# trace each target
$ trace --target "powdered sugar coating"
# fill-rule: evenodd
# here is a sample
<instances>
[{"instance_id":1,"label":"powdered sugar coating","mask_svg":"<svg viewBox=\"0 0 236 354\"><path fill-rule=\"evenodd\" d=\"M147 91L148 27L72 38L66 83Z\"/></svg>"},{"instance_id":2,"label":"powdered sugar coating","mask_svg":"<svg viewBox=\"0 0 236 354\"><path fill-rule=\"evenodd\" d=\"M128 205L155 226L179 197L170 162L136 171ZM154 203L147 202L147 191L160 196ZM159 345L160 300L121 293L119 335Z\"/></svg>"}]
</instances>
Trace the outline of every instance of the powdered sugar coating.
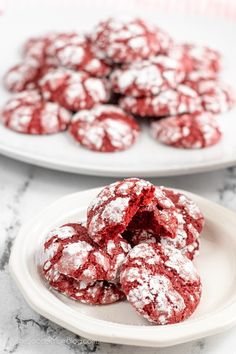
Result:
<instances>
[{"instance_id":1,"label":"powdered sugar coating","mask_svg":"<svg viewBox=\"0 0 236 354\"><path fill-rule=\"evenodd\" d=\"M180 114L197 112L202 110L200 98L196 91L185 85L180 84L176 89L169 89L162 91L157 95L148 97L133 97L129 96L121 98L119 103L122 108L126 111L139 116L144 117L156 117L172 115Z\"/></svg>"},{"instance_id":2,"label":"powdered sugar coating","mask_svg":"<svg viewBox=\"0 0 236 354\"><path fill-rule=\"evenodd\" d=\"M110 259L110 267L108 275L108 279L111 281L115 281L115 282L119 281L120 269L126 258L131 248L130 244L120 235L119 234L114 237L111 236L111 238L106 240L104 244L103 249L109 257Z\"/></svg>"},{"instance_id":3,"label":"powdered sugar coating","mask_svg":"<svg viewBox=\"0 0 236 354\"><path fill-rule=\"evenodd\" d=\"M220 53L213 49L208 47L192 44L185 43L183 44L176 44L169 48L168 55L178 61L182 62L186 72L190 73L194 71L206 71L204 70L210 71L216 74L220 70L221 66L221 57Z\"/></svg>"},{"instance_id":4,"label":"powdered sugar coating","mask_svg":"<svg viewBox=\"0 0 236 354\"><path fill-rule=\"evenodd\" d=\"M199 80L195 85L196 90L200 96L202 101L202 105L203 109L207 111L215 114L224 113L233 108L234 104L235 106L236 98L235 93L231 87L220 82L215 80Z\"/></svg>"},{"instance_id":5,"label":"powdered sugar coating","mask_svg":"<svg viewBox=\"0 0 236 354\"><path fill-rule=\"evenodd\" d=\"M93 305L105 305L113 303L118 301L124 299L124 294L121 290L119 284L115 284L110 282L104 281L97 281L89 283L82 281L77 281L73 279L62 274L58 274L57 278L54 273L53 280L48 279L49 285L54 289L58 291L68 297L74 300L79 301L86 304ZM46 277L49 276L49 271Z\"/></svg>"},{"instance_id":6,"label":"powdered sugar coating","mask_svg":"<svg viewBox=\"0 0 236 354\"><path fill-rule=\"evenodd\" d=\"M110 62L118 63L131 62L138 59L145 59L158 53L166 52L170 45L171 41L169 35L160 29L149 24L138 18L110 18L99 23L91 35L91 39L94 52L100 57Z\"/></svg>"},{"instance_id":7,"label":"powdered sugar coating","mask_svg":"<svg viewBox=\"0 0 236 354\"><path fill-rule=\"evenodd\" d=\"M59 68L54 70L43 76L40 81L40 85L43 96L46 100L50 100L56 102L60 104L64 107L73 111L77 111L83 109L88 109L101 102L107 102L109 98L109 91L105 81L97 78L90 77L84 72L74 72L68 69L63 68Z\"/></svg>"},{"instance_id":8,"label":"powdered sugar coating","mask_svg":"<svg viewBox=\"0 0 236 354\"><path fill-rule=\"evenodd\" d=\"M23 56L27 59L32 58L36 60L40 65L44 65L46 62L46 49L50 42L50 38L52 34L48 34L44 36L33 37L29 38L25 43L23 49Z\"/></svg>"},{"instance_id":9,"label":"powdered sugar coating","mask_svg":"<svg viewBox=\"0 0 236 354\"><path fill-rule=\"evenodd\" d=\"M107 76L111 70L110 66L100 59L93 54L91 50L91 46L90 42L86 36L80 34L76 34L73 36L64 36L64 38L58 38L52 42L49 48L48 47L48 52L53 55L58 66L63 66L73 70L80 71L80 70L88 72L92 76L100 77Z\"/></svg>"},{"instance_id":10,"label":"powdered sugar coating","mask_svg":"<svg viewBox=\"0 0 236 354\"><path fill-rule=\"evenodd\" d=\"M204 148L218 143L221 137L221 132L219 124L216 116L209 112L202 112L189 115L191 114L186 114L178 116L169 117L158 121L152 122L151 126L152 132L153 137L162 143L176 147L181 148L191 149Z\"/></svg>"},{"instance_id":11,"label":"powdered sugar coating","mask_svg":"<svg viewBox=\"0 0 236 354\"><path fill-rule=\"evenodd\" d=\"M86 228L80 224L66 224L50 232L47 237L43 251L44 254L42 258L43 262L43 271L47 273L50 269L52 274L62 274L70 277L76 280L82 280L86 282L92 282L98 280L106 280L110 277L108 274L111 268L111 262L110 257L106 254L105 250L100 249L88 236ZM54 280L52 277L50 280Z\"/></svg>"},{"instance_id":12,"label":"powdered sugar coating","mask_svg":"<svg viewBox=\"0 0 236 354\"><path fill-rule=\"evenodd\" d=\"M70 132L74 139L84 146L92 150L105 152L120 151L129 148L136 140L139 134L139 127L135 120L121 109L115 106L109 105L98 105L90 110L83 110L74 115L70 127Z\"/></svg>"},{"instance_id":13,"label":"powdered sugar coating","mask_svg":"<svg viewBox=\"0 0 236 354\"><path fill-rule=\"evenodd\" d=\"M159 94L162 90L170 88L175 88L178 84L184 80L185 76L182 66L179 62L166 56L161 55L159 56L150 58L149 60L137 61L127 66L120 69L117 69L112 73L111 78L113 90L118 93L137 97L144 96L150 96Z\"/></svg>"},{"instance_id":14,"label":"powdered sugar coating","mask_svg":"<svg viewBox=\"0 0 236 354\"><path fill-rule=\"evenodd\" d=\"M71 298L85 303L94 304L106 304L115 302L123 298L124 296L117 282L119 269L125 258L129 250L129 246L121 237L117 238L112 249L110 244L102 250L88 237L86 228L81 224L73 224L67 224L50 231L47 237L40 255L40 264L44 277L53 288ZM116 285L102 279L110 279L116 282Z\"/></svg>"},{"instance_id":15,"label":"powdered sugar coating","mask_svg":"<svg viewBox=\"0 0 236 354\"><path fill-rule=\"evenodd\" d=\"M9 69L4 78L4 82L5 86L9 91L14 92L18 92L29 89L33 89L36 87L38 78L40 73L40 68L38 62L34 59L30 58L30 59L16 65Z\"/></svg>"},{"instance_id":16,"label":"powdered sugar coating","mask_svg":"<svg viewBox=\"0 0 236 354\"><path fill-rule=\"evenodd\" d=\"M196 308L200 300L201 294L201 282L198 274L192 262L178 251L172 247L159 246L155 244L142 243L134 247L130 252L121 270L121 286L129 301L134 307L138 313L151 322L163 325L182 321L190 316Z\"/></svg>"},{"instance_id":17,"label":"powdered sugar coating","mask_svg":"<svg viewBox=\"0 0 236 354\"><path fill-rule=\"evenodd\" d=\"M52 240L62 240L70 238L75 234L75 228L72 226L74 225L65 225L55 228L49 232L48 232L46 240L47 241L54 239Z\"/></svg>"},{"instance_id":18,"label":"powdered sugar coating","mask_svg":"<svg viewBox=\"0 0 236 354\"><path fill-rule=\"evenodd\" d=\"M25 43L23 49L23 54L26 59L33 58L38 61L41 66L46 65L58 65L56 57L56 52L58 47L65 45L69 41L71 41L78 36L76 32L51 32L44 35L29 38Z\"/></svg>"},{"instance_id":19,"label":"powdered sugar coating","mask_svg":"<svg viewBox=\"0 0 236 354\"><path fill-rule=\"evenodd\" d=\"M132 218L141 206L147 205L154 197L155 188L151 183L137 178L128 178L105 187L92 202L89 207L87 213L87 222L88 232L91 238L95 240L95 242L102 243L106 239L112 238L121 233L125 230Z\"/></svg>"},{"instance_id":20,"label":"powdered sugar coating","mask_svg":"<svg viewBox=\"0 0 236 354\"><path fill-rule=\"evenodd\" d=\"M181 249L182 253L186 255L186 256L192 260L199 248L199 241L200 235L203 229L204 223L205 221L204 216L199 208L194 201L183 194L167 188L161 187L163 191L165 191L166 195L171 199L175 206L176 210L176 214L178 221L178 227L177 231L176 236L173 240L166 240L168 244L170 244L179 249Z\"/></svg>"},{"instance_id":21,"label":"powdered sugar coating","mask_svg":"<svg viewBox=\"0 0 236 354\"><path fill-rule=\"evenodd\" d=\"M71 118L71 114L66 110L58 105L57 103L47 102L43 101L41 97L37 91L23 91L15 95L6 103L1 112L1 118L4 125L8 128L20 133L31 134L36 134L40 135L45 134L51 134L63 131L67 128Z\"/></svg>"}]
</instances>

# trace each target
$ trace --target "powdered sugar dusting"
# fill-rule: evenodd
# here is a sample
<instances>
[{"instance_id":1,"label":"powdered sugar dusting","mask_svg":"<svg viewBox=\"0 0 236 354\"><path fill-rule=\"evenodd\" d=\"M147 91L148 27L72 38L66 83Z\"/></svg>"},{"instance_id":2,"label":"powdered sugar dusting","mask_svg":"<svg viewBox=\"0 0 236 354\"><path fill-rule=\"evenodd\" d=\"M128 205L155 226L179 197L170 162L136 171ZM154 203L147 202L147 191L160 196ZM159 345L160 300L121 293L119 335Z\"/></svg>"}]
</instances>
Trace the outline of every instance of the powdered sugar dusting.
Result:
<instances>
[{"instance_id":1,"label":"powdered sugar dusting","mask_svg":"<svg viewBox=\"0 0 236 354\"><path fill-rule=\"evenodd\" d=\"M166 51L171 41L169 36L163 31L158 28L150 25L139 19L125 18L111 18L106 21L100 22L95 29L91 37L94 52L98 54L102 58L111 60L117 63L122 62L131 62L134 60L147 58L160 52Z\"/></svg>"},{"instance_id":2,"label":"powdered sugar dusting","mask_svg":"<svg viewBox=\"0 0 236 354\"><path fill-rule=\"evenodd\" d=\"M201 293L201 285L199 276L192 262L181 254L181 252L171 247L158 246L152 243L143 243L134 247L130 252L122 268L121 275L121 281L122 287L129 301L142 316L152 322L160 324L174 323L179 321L190 314L196 307L199 301ZM179 282L176 288L176 282L177 278Z\"/></svg>"},{"instance_id":3,"label":"powdered sugar dusting","mask_svg":"<svg viewBox=\"0 0 236 354\"><path fill-rule=\"evenodd\" d=\"M111 105L97 105L93 110L82 110L73 116L70 132L75 139L84 146L92 150L105 151L120 151L128 148L135 142L139 132L139 128L135 121L123 111Z\"/></svg>"},{"instance_id":4,"label":"powdered sugar dusting","mask_svg":"<svg viewBox=\"0 0 236 354\"><path fill-rule=\"evenodd\" d=\"M111 76L111 80L113 85L114 90L119 93L134 96L140 96L144 95L146 96L157 95L161 90L166 89L171 87L174 88L183 80L185 75L179 62L176 61L164 56L157 56L144 61L137 61L130 65L126 68L122 69L116 69Z\"/></svg>"},{"instance_id":5,"label":"powdered sugar dusting","mask_svg":"<svg viewBox=\"0 0 236 354\"><path fill-rule=\"evenodd\" d=\"M217 120L215 116L208 112L200 112L202 113L187 114L179 116L175 116L160 120L152 123L151 128L153 137L165 144L170 145L177 147L191 149L202 148L216 144L220 140L221 136L221 131Z\"/></svg>"},{"instance_id":6,"label":"powdered sugar dusting","mask_svg":"<svg viewBox=\"0 0 236 354\"><path fill-rule=\"evenodd\" d=\"M62 226L57 228L56 228L50 231L47 236L47 240L52 239L50 238L55 237L63 240L64 239L72 237L75 233L75 231L73 227L69 226Z\"/></svg>"},{"instance_id":7,"label":"powdered sugar dusting","mask_svg":"<svg viewBox=\"0 0 236 354\"><path fill-rule=\"evenodd\" d=\"M186 281L190 281L194 282L199 280L199 276L196 269L193 264L193 262L186 257L184 257L180 251L172 247L164 247L164 252L168 257L168 259L165 263L166 266L176 270L176 271L180 277Z\"/></svg>"},{"instance_id":8,"label":"powdered sugar dusting","mask_svg":"<svg viewBox=\"0 0 236 354\"><path fill-rule=\"evenodd\" d=\"M161 91L156 95L148 97L135 97L127 96L120 99L120 104L122 108L129 112L133 114L137 114L144 117L146 116L150 116L154 117L181 114L188 112L189 113L197 112L202 110L201 104L201 100L198 94L194 90L189 87L185 85L180 85L175 89L169 89Z\"/></svg>"},{"instance_id":9,"label":"powdered sugar dusting","mask_svg":"<svg viewBox=\"0 0 236 354\"><path fill-rule=\"evenodd\" d=\"M60 104L66 108L75 111L82 109L90 108L96 104L102 102L106 102L109 98L110 94L108 88L105 84L105 81L97 78L91 78L84 72L75 72L68 69L62 68L58 68L44 75L40 81L40 85L43 95L46 99L50 99Z\"/></svg>"}]
</instances>

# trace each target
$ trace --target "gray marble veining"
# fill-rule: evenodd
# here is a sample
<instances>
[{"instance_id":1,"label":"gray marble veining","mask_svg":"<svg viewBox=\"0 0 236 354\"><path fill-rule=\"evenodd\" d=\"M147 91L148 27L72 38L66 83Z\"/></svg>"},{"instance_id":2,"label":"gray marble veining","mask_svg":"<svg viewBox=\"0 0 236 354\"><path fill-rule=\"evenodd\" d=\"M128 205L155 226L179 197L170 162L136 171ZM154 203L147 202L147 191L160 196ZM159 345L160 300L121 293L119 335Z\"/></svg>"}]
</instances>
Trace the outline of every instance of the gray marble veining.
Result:
<instances>
[{"instance_id":1,"label":"gray marble veining","mask_svg":"<svg viewBox=\"0 0 236 354\"><path fill-rule=\"evenodd\" d=\"M65 194L110 183L116 179L81 176L46 170L11 160L0 156L0 286L0 353L26 353L37 354L66 353L129 354L210 354L236 354L236 327L219 335L185 344L163 349L134 347L101 343L90 341L75 335L49 321L36 313L27 305L9 275L8 268L8 261L11 247L21 225L47 205ZM191 176L183 176L167 178L154 178L150 180L156 183L188 190L201 195L236 211L236 167L223 170Z\"/></svg>"}]
</instances>

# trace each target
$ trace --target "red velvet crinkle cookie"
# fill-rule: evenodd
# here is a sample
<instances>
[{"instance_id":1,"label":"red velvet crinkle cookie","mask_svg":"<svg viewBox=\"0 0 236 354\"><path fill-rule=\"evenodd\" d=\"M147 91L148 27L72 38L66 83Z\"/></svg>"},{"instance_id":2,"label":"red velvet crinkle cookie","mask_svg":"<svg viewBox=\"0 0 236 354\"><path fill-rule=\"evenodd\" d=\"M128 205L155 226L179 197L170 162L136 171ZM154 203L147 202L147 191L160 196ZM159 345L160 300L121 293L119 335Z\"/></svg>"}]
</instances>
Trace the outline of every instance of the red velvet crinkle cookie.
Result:
<instances>
[{"instance_id":1,"label":"red velvet crinkle cookie","mask_svg":"<svg viewBox=\"0 0 236 354\"><path fill-rule=\"evenodd\" d=\"M77 36L76 32L70 32L66 33L60 32L52 32L41 36L33 37L29 38L25 43L23 49L23 53L24 57L29 58L33 58L37 60L41 65L50 64L56 64L55 57L56 49L54 43L55 41L58 45L62 45L66 42Z\"/></svg>"},{"instance_id":2,"label":"red velvet crinkle cookie","mask_svg":"<svg viewBox=\"0 0 236 354\"><path fill-rule=\"evenodd\" d=\"M172 324L180 322L186 319L192 315L200 301L202 285L199 275L192 262L178 250L172 247L166 247L155 244L142 243L136 246L132 249L122 267L120 278L122 289L127 297L127 299L139 314L149 321L161 325Z\"/></svg>"},{"instance_id":3,"label":"red velvet crinkle cookie","mask_svg":"<svg viewBox=\"0 0 236 354\"><path fill-rule=\"evenodd\" d=\"M139 59L146 59L157 54L165 53L170 46L171 42L169 35L162 30L149 24L138 18L132 19L126 19L110 18L99 23L91 35L92 46L95 54L109 62L120 63L129 63Z\"/></svg>"},{"instance_id":4,"label":"red velvet crinkle cookie","mask_svg":"<svg viewBox=\"0 0 236 354\"><path fill-rule=\"evenodd\" d=\"M232 109L236 101L235 94L232 89L232 88L218 81L212 80L203 80L198 82L195 86L196 91L198 92L201 98L202 102L203 109L209 112L215 113L215 114L227 112L228 110Z\"/></svg>"},{"instance_id":5,"label":"red velvet crinkle cookie","mask_svg":"<svg viewBox=\"0 0 236 354\"><path fill-rule=\"evenodd\" d=\"M202 110L200 97L196 91L185 85L180 85L175 89L169 89L162 91L158 95L147 97L133 97L129 96L121 98L119 102L121 107L126 111L135 115L143 117L157 117L196 112Z\"/></svg>"},{"instance_id":6,"label":"red velvet crinkle cookie","mask_svg":"<svg viewBox=\"0 0 236 354\"><path fill-rule=\"evenodd\" d=\"M76 280L82 280L86 282L90 282L98 280L104 280L108 279L108 275L111 265L109 256L92 241L88 236L86 228L80 224L71 223L73 224L66 224L53 230L48 234L47 239L44 245L44 251L43 255L45 260L43 263L43 271L47 272L51 269Z\"/></svg>"},{"instance_id":7,"label":"red velvet crinkle cookie","mask_svg":"<svg viewBox=\"0 0 236 354\"><path fill-rule=\"evenodd\" d=\"M89 236L97 243L103 244L105 240L120 234L125 231L128 225L137 211L142 207L147 205L154 199L155 188L150 182L136 178L129 178L117 182L107 186L103 189L91 203L87 212L87 227Z\"/></svg>"},{"instance_id":8,"label":"red velvet crinkle cookie","mask_svg":"<svg viewBox=\"0 0 236 354\"><path fill-rule=\"evenodd\" d=\"M80 70L85 71L91 75L97 77L103 77L108 75L111 71L111 67L103 61L95 56L91 50L91 45L88 39L84 35L77 35L68 37L63 40L60 38L56 39L51 45L49 49L49 53L54 56L56 62L59 66L63 66L73 70L80 71ZM53 53L50 53L50 49Z\"/></svg>"},{"instance_id":9,"label":"red velvet crinkle cookie","mask_svg":"<svg viewBox=\"0 0 236 354\"><path fill-rule=\"evenodd\" d=\"M192 44L176 44L169 48L168 55L169 56L181 62L183 65L187 73L191 73L192 71L207 70L217 73L221 67L221 57L220 53L213 49L205 46L196 45Z\"/></svg>"},{"instance_id":10,"label":"red velvet crinkle cookie","mask_svg":"<svg viewBox=\"0 0 236 354\"><path fill-rule=\"evenodd\" d=\"M1 111L1 120L6 127L20 133L41 135L46 134L51 134L66 130L71 118L71 113L61 107L57 103L47 102L43 101L39 93L33 90L23 91L14 95L4 106Z\"/></svg>"},{"instance_id":11,"label":"red velvet crinkle cookie","mask_svg":"<svg viewBox=\"0 0 236 354\"><path fill-rule=\"evenodd\" d=\"M116 69L111 76L113 90L118 93L137 97L157 95L160 91L171 88L177 87L179 83L184 80L185 76L182 66L179 61L177 61L166 56L161 55L148 59L150 60L137 61L128 66L120 69Z\"/></svg>"},{"instance_id":12,"label":"red velvet crinkle cookie","mask_svg":"<svg viewBox=\"0 0 236 354\"><path fill-rule=\"evenodd\" d=\"M45 65L41 66L38 61L33 58L29 58L23 62L16 65L9 69L4 78L4 83L6 88L11 92L20 92L25 90L36 89L38 88L38 83L42 76L54 68L53 66Z\"/></svg>"},{"instance_id":13,"label":"red velvet crinkle cookie","mask_svg":"<svg viewBox=\"0 0 236 354\"><path fill-rule=\"evenodd\" d=\"M5 86L9 91L14 92L18 92L29 89L35 89L37 85L37 81L39 77L40 73L40 67L38 61L32 58L29 59L16 65L9 69L4 78L4 82Z\"/></svg>"},{"instance_id":14,"label":"red velvet crinkle cookie","mask_svg":"<svg viewBox=\"0 0 236 354\"><path fill-rule=\"evenodd\" d=\"M187 197L186 195L164 187L156 187L157 189L162 191L166 198L169 198L174 205L173 215L177 221L177 227L175 224L175 233L174 237L167 236L167 233L159 232L157 230L153 230L150 226L145 229L138 229L138 223L136 227L131 228L123 235L132 246L145 242L150 243L158 243L164 246L171 246L182 251L182 253L190 259L193 259L197 253L199 248L199 240L204 224L204 217L200 210L194 201ZM166 223L168 226L169 222Z\"/></svg>"},{"instance_id":15,"label":"red velvet crinkle cookie","mask_svg":"<svg viewBox=\"0 0 236 354\"><path fill-rule=\"evenodd\" d=\"M122 264L131 248L129 244L121 235L117 235L106 240L100 249L97 244L96 245L88 235L87 230L82 224L70 223L72 224L66 224L53 230L49 233L45 242L42 258L43 271L47 273L50 268L76 280L82 280L86 282L91 282L97 280L103 280L116 281L118 278L120 267Z\"/></svg>"},{"instance_id":16,"label":"red velvet crinkle cookie","mask_svg":"<svg viewBox=\"0 0 236 354\"><path fill-rule=\"evenodd\" d=\"M110 66L100 59L95 56L91 50L91 45L89 40L86 36L72 32L64 33L60 32L58 33L50 33L44 36L42 36L31 38L25 43L24 50L24 56L27 58L34 58L41 65L48 65L63 66L78 71L82 70L88 72L90 75L100 77L107 76L111 70Z\"/></svg>"},{"instance_id":17,"label":"red velvet crinkle cookie","mask_svg":"<svg viewBox=\"0 0 236 354\"><path fill-rule=\"evenodd\" d=\"M187 114L165 118L158 121L152 122L151 127L153 137L159 141L164 144L173 146L179 148L194 149L201 148L205 148L217 144L221 138L222 134L219 126L218 121L216 116L209 112L202 112L198 113L192 114Z\"/></svg>"},{"instance_id":18,"label":"red velvet crinkle cookie","mask_svg":"<svg viewBox=\"0 0 236 354\"><path fill-rule=\"evenodd\" d=\"M73 137L77 141L83 146L91 150L103 152L111 152L125 150L134 144L139 134L139 127L135 120L121 109L118 107L111 105L98 105L90 110L81 110L73 116L70 128L70 132Z\"/></svg>"},{"instance_id":19,"label":"red velvet crinkle cookie","mask_svg":"<svg viewBox=\"0 0 236 354\"><path fill-rule=\"evenodd\" d=\"M40 85L43 96L46 100L50 100L58 103L69 110L76 111L83 109L90 109L95 105L99 103L108 102L110 94L107 86L105 81L98 78L90 77L84 72L74 72L68 69L58 68L58 69L51 71L44 76L40 81Z\"/></svg>"},{"instance_id":20,"label":"red velvet crinkle cookie","mask_svg":"<svg viewBox=\"0 0 236 354\"><path fill-rule=\"evenodd\" d=\"M51 231L48 235L47 239L44 244L43 250L40 256L40 264L44 277L53 288L71 298L85 303L94 304L107 304L115 302L125 297L118 283L114 284L105 280L98 280L104 278L108 278L117 282L120 267L130 247L126 241L117 238L117 243L112 244L110 239L102 251L88 236L86 228L81 224L72 223L64 225Z\"/></svg>"},{"instance_id":21,"label":"red velvet crinkle cookie","mask_svg":"<svg viewBox=\"0 0 236 354\"><path fill-rule=\"evenodd\" d=\"M29 38L25 43L23 49L23 57L27 60L31 58L35 59L39 64L40 66L49 65L55 65L55 61L54 58L49 56L47 52L47 49L54 39L55 37L55 33L48 33L47 35Z\"/></svg>"}]
</instances>

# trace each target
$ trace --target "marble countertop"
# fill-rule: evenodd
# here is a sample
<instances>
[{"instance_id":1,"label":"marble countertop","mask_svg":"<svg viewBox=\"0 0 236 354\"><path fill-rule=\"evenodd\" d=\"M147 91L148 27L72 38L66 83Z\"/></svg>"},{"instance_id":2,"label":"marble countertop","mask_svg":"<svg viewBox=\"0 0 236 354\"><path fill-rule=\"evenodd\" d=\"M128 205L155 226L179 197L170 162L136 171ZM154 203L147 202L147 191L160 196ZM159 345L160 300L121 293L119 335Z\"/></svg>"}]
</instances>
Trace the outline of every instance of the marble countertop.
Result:
<instances>
[{"instance_id":1,"label":"marble countertop","mask_svg":"<svg viewBox=\"0 0 236 354\"><path fill-rule=\"evenodd\" d=\"M52 171L28 165L0 156L0 284L0 353L19 353L44 354L56 352L57 354L82 353L111 354L115 353L130 354L155 354L232 354L236 353L236 327L222 334L208 338L173 347L160 349L152 348L133 347L93 342L73 334L49 321L36 313L28 306L9 275L8 266L8 260L12 244L22 224L49 204L58 198L66 194L110 183L116 179L82 176ZM168 186L185 189L210 199L236 211L236 168L230 168L224 170L196 175L162 178L151 178L152 182Z\"/></svg>"}]
</instances>

